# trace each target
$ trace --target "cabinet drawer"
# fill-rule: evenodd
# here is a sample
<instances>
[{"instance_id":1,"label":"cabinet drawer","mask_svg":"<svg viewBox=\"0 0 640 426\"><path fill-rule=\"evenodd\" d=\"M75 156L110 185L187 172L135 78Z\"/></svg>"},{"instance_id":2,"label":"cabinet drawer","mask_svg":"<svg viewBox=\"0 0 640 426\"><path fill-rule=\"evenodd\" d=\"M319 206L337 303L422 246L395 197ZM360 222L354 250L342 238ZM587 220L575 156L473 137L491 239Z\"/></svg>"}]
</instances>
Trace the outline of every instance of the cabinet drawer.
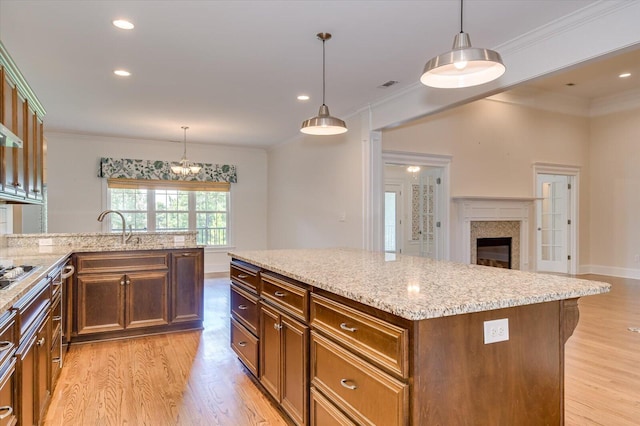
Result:
<instances>
[{"instance_id":1,"label":"cabinet drawer","mask_svg":"<svg viewBox=\"0 0 640 426\"><path fill-rule=\"evenodd\" d=\"M380 370L315 332L311 332L311 370L312 384L326 395L333 402L356 420L357 424L390 426L407 424L408 410L408 386Z\"/></svg>"},{"instance_id":2,"label":"cabinet drawer","mask_svg":"<svg viewBox=\"0 0 640 426\"><path fill-rule=\"evenodd\" d=\"M250 268L248 265L242 264L237 261L232 261L230 267L230 276L232 281L245 286L254 290L257 292L259 288L259 270Z\"/></svg>"},{"instance_id":3,"label":"cabinet drawer","mask_svg":"<svg viewBox=\"0 0 640 426\"><path fill-rule=\"evenodd\" d=\"M241 323L255 335L258 335L258 318L259 314L258 307L258 299L254 296L233 284L231 286L231 313L235 319Z\"/></svg>"},{"instance_id":4,"label":"cabinet drawer","mask_svg":"<svg viewBox=\"0 0 640 426\"><path fill-rule=\"evenodd\" d=\"M14 358L0 365L0 425L5 426L11 425L12 426L17 424L17 396L15 390L17 386L16 365L16 359Z\"/></svg>"},{"instance_id":5,"label":"cabinet drawer","mask_svg":"<svg viewBox=\"0 0 640 426\"><path fill-rule=\"evenodd\" d=\"M312 294L310 312L311 326L326 333L362 356L404 378L408 378L408 330L326 298Z\"/></svg>"},{"instance_id":6,"label":"cabinet drawer","mask_svg":"<svg viewBox=\"0 0 640 426\"><path fill-rule=\"evenodd\" d=\"M245 366L257 377L258 375L258 339L248 331L239 323L235 319L231 318L231 346Z\"/></svg>"},{"instance_id":7,"label":"cabinet drawer","mask_svg":"<svg viewBox=\"0 0 640 426\"><path fill-rule=\"evenodd\" d=\"M62 307L61 298L59 297L54 299L52 303L51 313L52 329L52 335L61 334L62 328Z\"/></svg>"},{"instance_id":8,"label":"cabinet drawer","mask_svg":"<svg viewBox=\"0 0 640 426\"><path fill-rule=\"evenodd\" d=\"M314 388L311 388L310 409L310 426L356 426L356 423L353 422L347 417L336 407L318 391Z\"/></svg>"},{"instance_id":9,"label":"cabinet drawer","mask_svg":"<svg viewBox=\"0 0 640 426\"><path fill-rule=\"evenodd\" d=\"M133 252L112 254L108 253L84 254L80 254L76 255L76 267L78 274L87 273L100 273L117 272L122 271L127 272L157 270L166 270L169 266L169 257L168 253L162 252L147 253Z\"/></svg>"},{"instance_id":10,"label":"cabinet drawer","mask_svg":"<svg viewBox=\"0 0 640 426\"><path fill-rule=\"evenodd\" d=\"M51 302L51 289L50 280L45 278L39 282L36 286L14 304L13 309L17 310L17 315L19 327L19 335L22 336L26 335L31 327L39 316L48 308Z\"/></svg>"},{"instance_id":11,"label":"cabinet drawer","mask_svg":"<svg viewBox=\"0 0 640 426\"><path fill-rule=\"evenodd\" d=\"M17 330L15 318L15 312L11 311L8 311L0 317L0 365L3 365L6 360L12 356L17 345L18 338L16 334Z\"/></svg>"},{"instance_id":12,"label":"cabinet drawer","mask_svg":"<svg viewBox=\"0 0 640 426\"><path fill-rule=\"evenodd\" d=\"M308 320L308 307L309 293L306 289L267 273L261 273L261 289L260 293L263 298L270 301L291 315L305 322Z\"/></svg>"}]
</instances>

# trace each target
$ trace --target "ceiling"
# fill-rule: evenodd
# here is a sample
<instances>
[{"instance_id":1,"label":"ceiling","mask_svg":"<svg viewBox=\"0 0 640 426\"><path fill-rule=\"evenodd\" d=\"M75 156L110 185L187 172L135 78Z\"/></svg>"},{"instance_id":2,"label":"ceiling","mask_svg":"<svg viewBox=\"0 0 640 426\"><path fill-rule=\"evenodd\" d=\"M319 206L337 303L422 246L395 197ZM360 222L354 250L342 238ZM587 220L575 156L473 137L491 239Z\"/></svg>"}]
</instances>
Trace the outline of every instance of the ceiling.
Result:
<instances>
[{"instance_id":1,"label":"ceiling","mask_svg":"<svg viewBox=\"0 0 640 426\"><path fill-rule=\"evenodd\" d=\"M266 147L296 136L303 119L316 115L322 100L322 45L315 35L319 32L332 32L333 38L326 43L327 103L333 115L344 119L361 108L415 85L426 60L449 49L459 26L460 5L456 0L398 1L162 1L0 0L0 38L47 111L47 131L157 140L182 140L181 126L189 125L189 142ZM477 47L495 47L588 5L596 0L468 0L464 5L464 29ZM557 76L531 83L545 89L565 88L579 94L594 77L572 76L577 85L568 89L566 76ZM112 19L127 18L137 26L131 31L120 30L111 25ZM111 74L115 68L127 68L133 76L122 79ZM388 88L379 87L390 79L400 82ZM303 103L295 97L307 93L312 99ZM608 83L602 83L599 90L605 90Z\"/></svg>"}]
</instances>

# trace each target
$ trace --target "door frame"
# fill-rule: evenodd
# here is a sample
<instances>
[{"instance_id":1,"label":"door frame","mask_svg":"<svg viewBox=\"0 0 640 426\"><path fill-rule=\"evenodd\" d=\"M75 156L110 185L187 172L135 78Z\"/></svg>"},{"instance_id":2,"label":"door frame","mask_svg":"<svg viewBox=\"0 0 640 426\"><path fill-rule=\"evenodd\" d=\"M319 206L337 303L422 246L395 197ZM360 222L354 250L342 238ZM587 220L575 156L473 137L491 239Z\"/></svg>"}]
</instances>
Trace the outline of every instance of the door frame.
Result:
<instances>
[{"instance_id":1,"label":"door frame","mask_svg":"<svg viewBox=\"0 0 640 426\"><path fill-rule=\"evenodd\" d=\"M567 249L571 258L568 263L568 269L567 273L570 275L576 275L578 270L579 250L579 202L580 180L580 166L575 166L546 163L533 163L533 194L537 197L537 183L539 174L558 175L568 176L568 180L571 185L571 189L569 192L569 211L567 216L571 223L568 234ZM536 223L533 229L537 229L537 224L538 210L541 208L539 199L535 201L535 210ZM535 250L538 251L539 237L538 232L534 232ZM537 254L534 258L536 272L538 270L537 259Z\"/></svg>"},{"instance_id":2,"label":"door frame","mask_svg":"<svg viewBox=\"0 0 640 426\"><path fill-rule=\"evenodd\" d=\"M437 258L439 260L450 260L450 192L450 170L451 156L447 155L432 155L420 153L393 151L382 151L380 173L379 177L373 182L380 182L382 187L376 190L382 199L376 210L382 215L384 214L384 164L399 164L414 165L428 167L437 167L442 169L441 198L442 201L439 207L439 213L441 224L441 240ZM384 225L373 227L374 235L372 241L384 241ZM384 246L375 249L379 251L384 251Z\"/></svg>"}]
</instances>

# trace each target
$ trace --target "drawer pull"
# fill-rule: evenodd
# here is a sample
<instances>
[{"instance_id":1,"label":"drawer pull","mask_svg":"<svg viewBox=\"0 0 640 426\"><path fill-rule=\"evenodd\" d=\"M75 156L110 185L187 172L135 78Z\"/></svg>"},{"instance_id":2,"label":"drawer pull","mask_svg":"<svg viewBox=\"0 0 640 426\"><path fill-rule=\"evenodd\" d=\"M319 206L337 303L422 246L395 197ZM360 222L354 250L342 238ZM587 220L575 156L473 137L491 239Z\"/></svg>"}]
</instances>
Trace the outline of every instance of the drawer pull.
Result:
<instances>
[{"instance_id":1,"label":"drawer pull","mask_svg":"<svg viewBox=\"0 0 640 426\"><path fill-rule=\"evenodd\" d=\"M283 326L281 324L275 323L274 324L274 329L279 331L280 330L281 330Z\"/></svg>"},{"instance_id":2,"label":"drawer pull","mask_svg":"<svg viewBox=\"0 0 640 426\"><path fill-rule=\"evenodd\" d=\"M0 420L4 419L12 415L13 411L13 408L10 406L1 406L0 409Z\"/></svg>"},{"instance_id":3,"label":"drawer pull","mask_svg":"<svg viewBox=\"0 0 640 426\"><path fill-rule=\"evenodd\" d=\"M241 279L245 279L249 277L248 275L244 274L239 274L237 277Z\"/></svg>"},{"instance_id":4,"label":"drawer pull","mask_svg":"<svg viewBox=\"0 0 640 426\"><path fill-rule=\"evenodd\" d=\"M56 358L52 358L52 363L55 364L59 364L61 360L61 358L59 357L54 357Z\"/></svg>"},{"instance_id":5,"label":"drawer pull","mask_svg":"<svg viewBox=\"0 0 640 426\"><path fill-rule=\"evenodd\" d=\"M37 340L36 344L38 347L42 346L45 342L45 337L40 338L42 339Z\"/></svg>"},{"instance_id":6,"label":"drawer pull","mask_svg":"<svg viewBox=\"0 0 640 426\"><path fill-rule=\"evenodd\" d=\"M357 388L357 386L355 385L350 385L346 382L348 382L348 379L341 379L340 384L344 387L351 390L356 390Z\"/></svg>"},{"instance_id":7,"label":"drawer pull","mask_svg":"<svg viewBox=\"0 0 640 426\"><path fill-rule=\"evenodd\" d=\"M248 344L244 341L240 341L242 342L238 342L238 346L244 347Z\"/></svg>"},{"instance_id":8,"label":"drawer pull","mask_svg":"<svg viewBox=\"0 0 640 426\"><path fill-rule=\"evenodd\" d=\"M120 281L120 285L123 286L125 285L125 281L124 276L123 276Z\"/></svg>"},{"instance_id":9,"label":"drawer pull","mask_svg":"<svg viewBox=\"0 0 640 426\"><path fill-rule=\"evenodd\" d=\"M352 332L354 332L358 329L354 327L348 327L346 323L341 323L340 326L341 329L347 331Z\"/></svg>"},{"instance_id":10,"label":"drawer pull","mask_svg":"<svg viewBox=\"0 0 640 426\"><path fill-rule=\"evenodd\" d=\"M246 310L249 308L246 305L242 304L238 306L238 309L242 310Z\"/></svg>"},{"instance_id":11,"label":"drawer pull","mask_svg":"<svg viewBox=\"0 0 640 426\"><path fill-rule=\"evenodd\" d=\"M287 295L283 292L279 291L275 291L274 294L275 296L280 297L284 297Z\"/></svg>"},{"instance_id":12,"label":"drawer pull","mask_svg":"<svg viewBox=\"0 0 640 426\"><path fill-rule=\"evenodd\" d=\"M9 341L0 341L0 351L4 351L12 348L13 346L13 342Z\"/></svg>"},{"instance_id":13,"label":"drawer pull","mask_svg":"<svg viewBox=\"0 0 640 426\"><path fill-rule=\"evenodd\" d=\"M63 271L61 275L61 279L65 279L68 278L74 274L75 270L74 266L72 265L66 265L63 270Z\"/></svg>"},{"instance_id":14,"label":"drawer pull","mask_svg":"<svg viewBox=\"0 0 640 426\"><path fill-rule=\"evenodd\" d=\"M54 321L61 321L62 317L60 316L53 316L52 319Z\"/></svg>"}]
</instances>

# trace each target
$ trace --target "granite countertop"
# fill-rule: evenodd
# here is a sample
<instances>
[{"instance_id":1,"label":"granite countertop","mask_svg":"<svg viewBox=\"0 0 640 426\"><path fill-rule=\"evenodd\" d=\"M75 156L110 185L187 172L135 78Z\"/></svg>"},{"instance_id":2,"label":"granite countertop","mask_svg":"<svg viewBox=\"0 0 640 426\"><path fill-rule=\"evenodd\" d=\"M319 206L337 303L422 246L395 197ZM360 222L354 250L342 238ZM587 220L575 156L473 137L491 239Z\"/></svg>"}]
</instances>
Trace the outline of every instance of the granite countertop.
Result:
<instances>
[{"instance_id":1,"label":"granite countertop","mask_svg":"<svg viewBox=\"0 0 640 426\"><path fill-rule=\"evenodd\" d=\"M371 252L354 249L302 249L296 250L235 251L228 254L232 257L330 292L410 320L418 320L553 301L605 293L610 290L610 284L569 277L441 261L418 257Z\"/></svg>"},{"instance_id":2,"label":"granite countertop","mask_svg":"<svg viewBox=\"0 0 640 426\"><path fill-rule=\"evenodd\" d=\"M175 249L201 247L190 244L180 245L152 242L140 244L130 243L125 245L118 243L101 244L102 240L98 239L88 244L74 245L73 244L33 247L8 247L0 248L0 265L5 266L31 265L37 268L27 276L5 288L0 290L0 315L9 309L17 300L25 294L41 280L46 277L47 272L53 267L74 253L91 252L125 251ZM96 237L91 234L92 239Z\"/></svg>"}]
</instances>

